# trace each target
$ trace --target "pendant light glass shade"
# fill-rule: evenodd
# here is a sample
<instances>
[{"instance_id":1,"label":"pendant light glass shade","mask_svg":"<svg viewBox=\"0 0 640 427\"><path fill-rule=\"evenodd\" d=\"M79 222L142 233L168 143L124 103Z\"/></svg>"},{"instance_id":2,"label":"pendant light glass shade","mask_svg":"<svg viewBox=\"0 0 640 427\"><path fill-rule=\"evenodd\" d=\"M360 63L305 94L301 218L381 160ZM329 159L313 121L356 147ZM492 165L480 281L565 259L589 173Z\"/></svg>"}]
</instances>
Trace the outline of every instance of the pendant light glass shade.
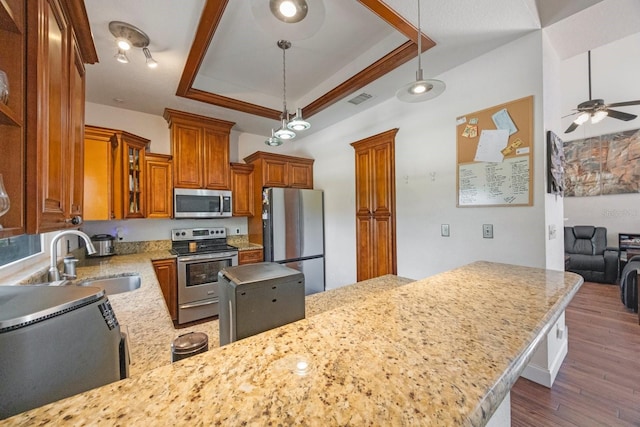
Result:
<instances>
[{"instance_id":1,"label":"pendant light glass shade","mask_svg":"<svg viewBox=\"0 0 640 427\"><path fill-rule=\"evenodd\" d=\"M265 140L265 144L269 146L278 146L282 145L283 141L275 136L274 131L272 128L271 132L271 136Z\"/></svg>"},{"instance_id":2,"label":"pendant light glass shade","mask_svg":"<svg viewBox=\"0 0 640 427\"><path fill-rule=\"evenodd\" d=\"M303 119L302 114L302 109L297 107L296 114L293 120L289 121L287 124L287 128L294 131L303 131L309 129L311 126L311 124Z\"/></svg>"},{"instance_id":3,"label":"pendant light glass shade","mask_svg":"<svg viewBox=\"0 0 640 427\"><path fill-rule=\"evenodd\" d=\"M420 0L417 0L418 6L418 30L417 34L418 56L418 69L416 72L416 81L408 83L400 88L396 93L396 97L401 101L410 103L414 103L426 101L435 98L444 92L446 86L443 81L434 79L424 79L421 64L421 45L422 35L420 21Z\"/></svg>"},{"instance_id":4,"label":"pendant light glass shade","mask_svg":"<svg viewBox=\"0 0 640 427\"><path fill-rule=\"evenodd\" d=\"M287 121L286 119L282 119L282 127L277 130L274 135L278 138L282 140L287 140L295 138L296 134L292 131L287 128Z\"/></svg>"}]
</instances>

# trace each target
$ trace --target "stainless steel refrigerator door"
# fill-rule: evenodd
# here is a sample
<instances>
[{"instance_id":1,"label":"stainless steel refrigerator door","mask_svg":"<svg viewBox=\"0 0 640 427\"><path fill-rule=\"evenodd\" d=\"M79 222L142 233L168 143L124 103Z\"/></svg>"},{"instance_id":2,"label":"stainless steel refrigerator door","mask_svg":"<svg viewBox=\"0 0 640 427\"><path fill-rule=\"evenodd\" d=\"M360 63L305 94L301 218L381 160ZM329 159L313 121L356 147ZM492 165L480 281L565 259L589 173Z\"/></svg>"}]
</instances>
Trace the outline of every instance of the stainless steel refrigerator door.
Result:
<instances>
[{"instance_id":1,"label":"stainless steel refrigerator door","mask_svg":"<svg viewBox=\"0 0 640 427\"><path fill-rule=\"evenodd\" d=\"M268 189L269 199L268 214L265 230L265 237L272 240L265 244L265 248L272 253L272 259L268 253L266 260L277 262L324 255L323 196L323 191L317 190L277 188Z\"/></svg>"},{"instance_id":2,"label":"stainless steel refrigerator door","mask_svg":"<svg viewBox=\"0 0 640 427\"><path fill-rule=\"evenodd\" d=\"M305 281L305 296L316 293L325 291L324 264L324 257L320 257L318 258L309 259L291 262L282 264L288 267L297 270L303 273Z\"/></svg>"}]
</instances>

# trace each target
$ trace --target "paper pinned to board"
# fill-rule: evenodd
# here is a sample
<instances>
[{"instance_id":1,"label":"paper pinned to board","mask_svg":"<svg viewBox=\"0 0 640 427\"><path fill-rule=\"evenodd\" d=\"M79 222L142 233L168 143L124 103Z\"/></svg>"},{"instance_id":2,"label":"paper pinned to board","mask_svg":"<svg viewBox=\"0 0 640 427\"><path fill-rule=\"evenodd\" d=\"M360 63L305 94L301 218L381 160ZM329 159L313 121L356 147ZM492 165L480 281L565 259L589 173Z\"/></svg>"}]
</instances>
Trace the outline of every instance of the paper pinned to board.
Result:
<instances>
[{"instance_id":1,"label":"paper pinned to board","mask_svg":"<svg viewBox=\"0 0 640 427\"><path fill-rule=\"evenodd\" d=\"M511 118L506 108L503 108L492 115L492 119L497 129L505 129L509 131L509 136L513 134L518 131L518 130Z\"/></svg>"},{"instance_id":2,"label":"paper pinned to board","mask_svg":"<svg viewBox=\"0 0 640 427\"><path fill-rule=\"evenodd\" d=\"M498 129L496 130L482 130L479 140L475 156L473 161L480 162L503 162L504 157L501 151L507 146L509 135L509 131L505 129Z\"/></svg>"}]
</instances>

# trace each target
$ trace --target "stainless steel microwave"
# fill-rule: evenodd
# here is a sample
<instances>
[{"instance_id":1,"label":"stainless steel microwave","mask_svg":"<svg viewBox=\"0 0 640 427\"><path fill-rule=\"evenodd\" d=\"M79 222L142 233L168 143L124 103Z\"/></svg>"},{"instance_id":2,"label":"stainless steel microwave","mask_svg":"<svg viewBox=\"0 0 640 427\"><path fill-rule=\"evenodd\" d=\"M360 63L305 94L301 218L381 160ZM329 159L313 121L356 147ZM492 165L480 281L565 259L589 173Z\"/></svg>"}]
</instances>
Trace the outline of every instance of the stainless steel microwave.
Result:
<instances>
[{"instance_id":1,"label":"stainless steel microwave","mask_svg":"<svg viewBox=\"0 0 640 427\"><path fill-rule=\"evenodd\" d=\"M174 188L174 218L207 218L228 217L232 216L232 191L200 189L190 189Z\"/></svg>"}]
</instances>

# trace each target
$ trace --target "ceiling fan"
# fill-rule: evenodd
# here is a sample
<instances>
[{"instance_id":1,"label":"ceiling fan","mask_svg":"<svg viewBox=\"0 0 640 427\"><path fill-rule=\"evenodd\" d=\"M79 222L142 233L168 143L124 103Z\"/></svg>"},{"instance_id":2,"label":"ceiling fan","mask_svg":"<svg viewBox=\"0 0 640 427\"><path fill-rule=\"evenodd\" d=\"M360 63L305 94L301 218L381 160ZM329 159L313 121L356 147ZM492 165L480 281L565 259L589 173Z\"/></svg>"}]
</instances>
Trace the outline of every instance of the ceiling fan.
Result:
<instances>
[{"instance_id":1,"label":"ceiling fan","mask_svg":"<svg viewBox=\"0 0 640 427\"><path fill-rule=\"evenodd\" d=\"M637 115L627 113L610 109L610 107L616 107L636 105L640 105L640 100L621 102L609 104L605 104L603 99L592 99L591 92L591 52L588 50L588 69L589 91L589 100L578 104L576 112L569 115L579 114L578 116L565 131L566 134L574 131L577 127L591 119L591 123L597 123L608 116L619 120L628 121L635 119Z\"/></svg>"}]
</instances>

